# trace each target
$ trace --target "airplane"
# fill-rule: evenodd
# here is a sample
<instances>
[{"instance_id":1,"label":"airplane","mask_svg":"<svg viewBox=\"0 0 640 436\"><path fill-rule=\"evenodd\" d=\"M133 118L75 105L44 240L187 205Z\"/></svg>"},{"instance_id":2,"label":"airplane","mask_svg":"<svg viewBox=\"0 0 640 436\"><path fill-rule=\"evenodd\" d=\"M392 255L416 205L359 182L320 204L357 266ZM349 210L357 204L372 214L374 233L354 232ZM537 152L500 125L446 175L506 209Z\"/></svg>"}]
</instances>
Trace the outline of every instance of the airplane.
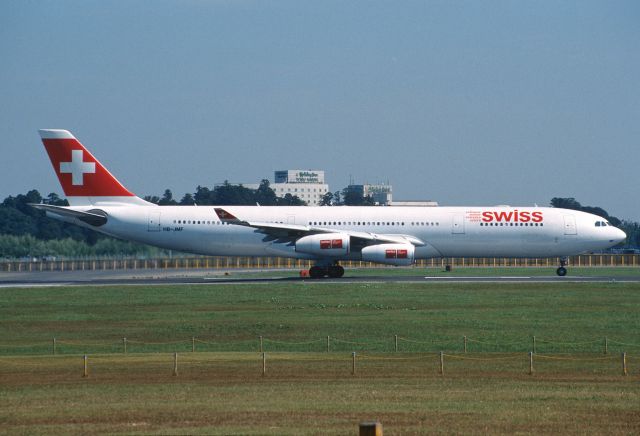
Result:
<instances>
[{"instance_id":1,"label":"airplane","mask_svg":"<svg viewBox=\"0 0 640 436\"><path fill-rule=\"evenodd\" d=\"M418 259L462 257L558 257L561 262L555 273L565 277L568 256L610 248L626 239L626 234L599 216L579 211L545 207L476 206L456 207L393 207L321 206L315 207L253 206L160 206L141 199L127 189L67 130L43 129L39 133L70 206L64 207L45 204L31 204L53 218L84 227L121 239L135 241L167 249L216 256L277 256L314 261L308 273L311 278L339 278L345 274L339 261L354 260L399 266L410 266Z\"/></svg>"}]
</instances>

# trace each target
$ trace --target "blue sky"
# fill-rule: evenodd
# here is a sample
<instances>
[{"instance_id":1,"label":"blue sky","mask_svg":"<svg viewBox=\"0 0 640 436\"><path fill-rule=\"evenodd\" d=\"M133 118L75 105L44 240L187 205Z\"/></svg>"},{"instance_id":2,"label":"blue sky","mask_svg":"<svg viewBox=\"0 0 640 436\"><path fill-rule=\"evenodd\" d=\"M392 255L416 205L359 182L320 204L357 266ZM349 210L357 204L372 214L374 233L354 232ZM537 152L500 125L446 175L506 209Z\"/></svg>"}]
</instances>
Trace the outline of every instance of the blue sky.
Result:
<instances>
[{"instance_id":1,"label":"blue sky","mask_svg":"<svg viewBox=\"0 0 640 436\"><path fill-rule=\"evenodd\" d=\"M325 169L331 189L342 189L351 177L357 182L391 181L395 199L435 199L443 205L547 204L553 196L573 196L586 205L598 205L621 218L640 220L637 198L640 126L640 2L633 1L419 1L104 1L1 1L0 5L0 130L4 158L0 162L0 197L36 188L44 194L61 191L37 135L37 128L69 128L127 187L141 196L172 189L176 196L226 180L249 183L273 177L273 170L292 168Z\"/></svg>"}]
</instances>

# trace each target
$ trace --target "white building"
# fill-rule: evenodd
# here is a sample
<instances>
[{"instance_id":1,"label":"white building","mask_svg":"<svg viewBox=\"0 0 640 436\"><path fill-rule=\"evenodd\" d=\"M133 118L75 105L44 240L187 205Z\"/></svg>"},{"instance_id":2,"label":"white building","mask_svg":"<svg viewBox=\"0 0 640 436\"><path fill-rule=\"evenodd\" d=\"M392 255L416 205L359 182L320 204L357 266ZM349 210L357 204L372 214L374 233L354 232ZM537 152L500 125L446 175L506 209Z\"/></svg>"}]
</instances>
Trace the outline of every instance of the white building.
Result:
<instances>
[{"instance_id":1,"label":"white building","mask_svg":"<svg viewBox=\"0 0 640 436\"><path fill-rule=\"evenodd\" d=\"M329 186L325 183L324 176L324 171L316 170L282 170L274 172L274 183L270 183L270 187L278 197L283 197L287 194L291 194L292 196L296 196L311 206L320 205L323 197L329 190ZM252 189L257 189L260 184L244 184L245 187Z\"/></svg>"},{"instance_id":2,"label":"white building","mask_svg":"<svg viewBox=\"0 0 640 436\"><path fill-rule=\"evenodd\" d=\"M270 185L278 197L284 197L287 193L296 196L311 206L320 204L324 195L329 191L329 186L325 182L324 175L324 171L316 170L282 170L274 172L274 183Z\"/></svg>"}]
</instances>

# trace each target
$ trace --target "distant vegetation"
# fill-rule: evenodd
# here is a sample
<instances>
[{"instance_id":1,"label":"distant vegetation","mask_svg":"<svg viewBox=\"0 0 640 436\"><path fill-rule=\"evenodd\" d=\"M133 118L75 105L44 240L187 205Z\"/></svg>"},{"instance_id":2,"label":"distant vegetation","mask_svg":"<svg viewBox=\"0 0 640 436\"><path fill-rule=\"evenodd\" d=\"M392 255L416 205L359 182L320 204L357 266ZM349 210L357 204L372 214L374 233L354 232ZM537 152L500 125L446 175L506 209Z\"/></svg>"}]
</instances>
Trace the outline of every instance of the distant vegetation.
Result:
<instances>
[{"instance_id":1,"label":"distant vegetation","mask_svg":"<svg viewBox=\"0 0 640 436\"><path fill-rule=\"evenodd\" d=\"M254 205L258 204L262 206L303 206L307 204L295 195L287 194L283 197L277 197L268 180L263 179L257 189L251 189L241 185L231 184L227 181L211 189L206 187L198 186L194 194L186 193L180 201L173 200L172 190L166 189L162 197L154 196L145 196L144 200L161 205Z\"/></svg>"},{"instance_id":2,"label":"distant vegetation","mask_svg":"<svg viewBox=\"0 0 640 436\"><path fill-rule=\"evenodd\" d=\"M90 257L157 256L165 254L163 250L145 245L123 241L103 235L94 231L46 217L44 212L28 206L29 203L43 203L61 206L67 206L68 202L52 192L44 199L37 190L32 190L24 194L6 197L0 206L0 258L84 257Z\"/></svg>"},{"instance_id":3,"label":"distant vegetation","mask_svg":"<svg viewBox=\"0 0 640 436\"><path fill-rule=\"evenodd\" d=\"M44 203L59 206L68 206L68 202L55 193L51 193L45 198L36 190L32 190L24 194L6 197L0 206L0 259L5 258L98 257L159 257L168 255L168 251L142 244L119 240L94 231L46 217L44 212L30 207L28 203ZM195 193L186 193L180 201L174 201L172 191L167 188L162 196L146 196L144 200L161 205L227 205L302 206L307 204L296 196L289 194L279 198L270 187L268 180L263 180L258 189L252 189L239 185L232 185L227 182L212 189L198 186Z\"/></svg>"},{"instance_id":4,"label":"distant vegetation","mask_svg":"<svg viewBox=\"0 0 640 436\"><path fill-rule=\"evenodd\" d=\"M67 257L156 257L168 255L167 251L141 244L123 241L106 236L94 231L48 218L42 212L27 205L31 203L43 203L61 206L68 205L67 201L53 192L44 198L37 190L32 190L27 193L6 197L0 205L0 258ZM211 189L206 187L198 186L193 194L189 193L185 194L180 201L174 201L172 191L167 188L162 196L146 196L145 200L161 205L265 205L287 205L298 206L306 204L296 196L277 197L274 191L270 188L268 180L263 180L258 189L252 189L226 182ZM640 223L622 220L610 215L602 208L582 205L573 198L553 198L550 203L554 207L560 207L597 214L625 231L628 237L625 247L640 248ZM323 199L322 204L329 205L374 205L370 197L364 197L356 192L345 189L334 193L327 193Z\"/></svg>"},{"instance_id":5,"label":"distant vegetation","mask_svg":"<svg viewBox=\"0 0 640 436\"><path fill-rule=\"evenodd\" d=\"M321 205L326 206L332 205L333 206L372 206L376 205L375 202L371 196L363 196L362 192L347 187L340 191L335 191L334 193L328 192L322 197Z\"/></svg>"}]
</instances>

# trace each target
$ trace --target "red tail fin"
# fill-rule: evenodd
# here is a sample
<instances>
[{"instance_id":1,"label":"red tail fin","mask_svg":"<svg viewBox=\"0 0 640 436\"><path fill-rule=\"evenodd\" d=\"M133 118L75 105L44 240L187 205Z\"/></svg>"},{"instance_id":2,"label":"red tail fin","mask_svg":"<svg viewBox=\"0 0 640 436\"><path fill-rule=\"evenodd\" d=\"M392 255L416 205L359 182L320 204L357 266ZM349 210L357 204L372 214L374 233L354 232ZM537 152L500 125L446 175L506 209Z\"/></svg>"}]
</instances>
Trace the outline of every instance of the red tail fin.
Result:
<instances>
[{"instance_id":1,"label":"red tail fin","mask_svg":"<svg viewBox=\"0 0 640 436\"><path fill-rule=\"evenodd\" d=\"M105 168L100 163L71 133L65 130L39 130L40 135L65 194L69 196L134 196Z\"/></svg>"},{"instance_id":2,"label":"red tail fin","mask_svg":"<svg viewBox=\"0 0 640 436\"><path fill-rule=\"evenodd\" d=\"M70 203L73 204L73 199L87 198L89 203L104 201L123 201L129 203L146 203L128 190L67 130L54 130L46 129L39 132L54 169L65 194L69 199Z\"/></svg>"}]
</instances>

